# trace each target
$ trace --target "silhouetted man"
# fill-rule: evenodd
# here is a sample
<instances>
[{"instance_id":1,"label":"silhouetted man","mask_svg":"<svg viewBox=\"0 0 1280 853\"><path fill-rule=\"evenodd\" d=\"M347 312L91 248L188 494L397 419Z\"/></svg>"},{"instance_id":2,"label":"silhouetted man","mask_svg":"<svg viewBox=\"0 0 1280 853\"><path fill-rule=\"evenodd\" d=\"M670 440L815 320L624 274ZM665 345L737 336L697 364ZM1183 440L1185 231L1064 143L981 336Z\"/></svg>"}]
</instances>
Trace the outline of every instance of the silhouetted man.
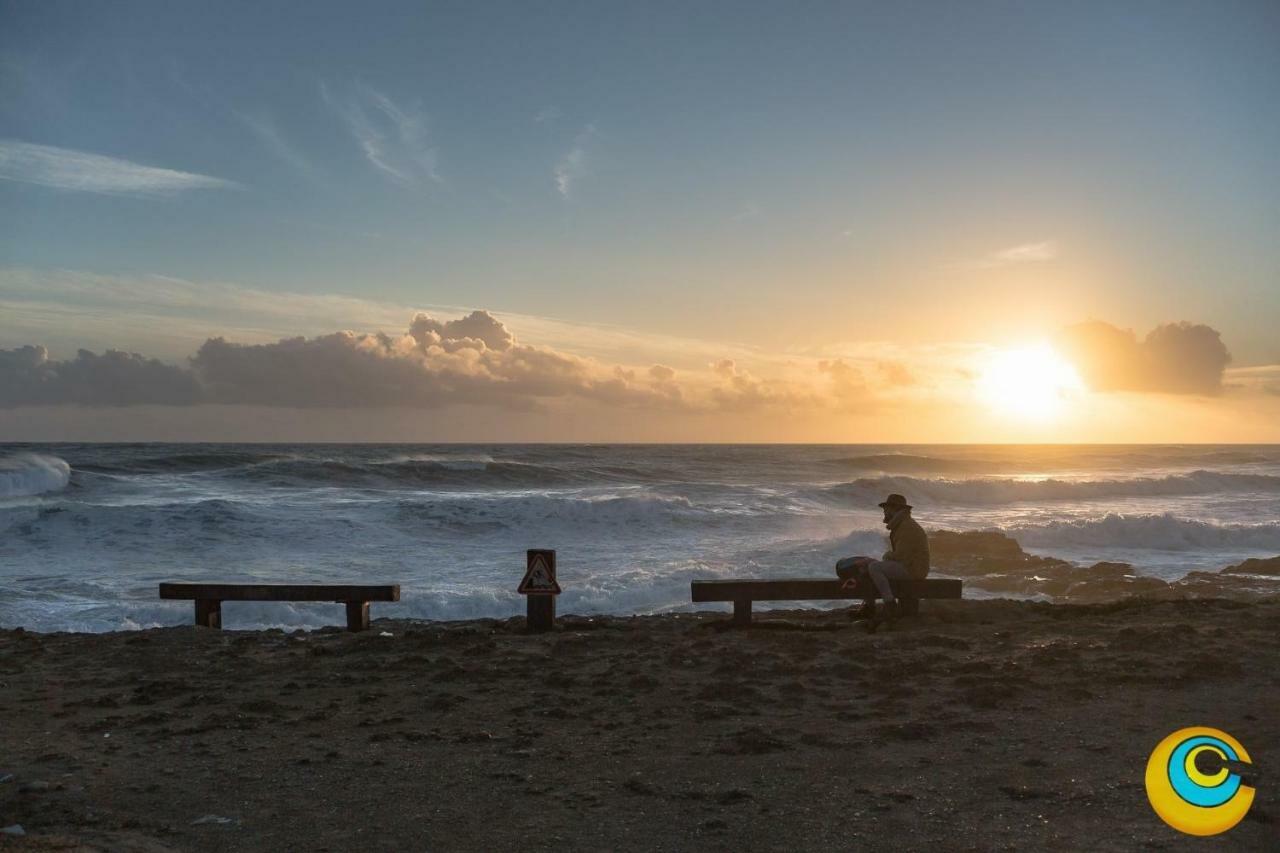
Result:
<instances>
[{"instance_id":1,"label":"silhouetted man","mask_svg":"<svg viewBox=\"0 0 1280 853\"><path fill-rule=\"evenodd\" d=\"M879 504L884 514L884 523L890 532L890 548L879 561L865 555L843 559L836 564L837 575L843 579L866 575L875 586L883 603L879 615L873 616L867 627L874 632L881 621L891 622L897 614L897 605L890 580L923 579L928 575L930 560L927 533L911 516L912 508L901 494L890 494L886 500Z\"/></svg>"}]
</instances>

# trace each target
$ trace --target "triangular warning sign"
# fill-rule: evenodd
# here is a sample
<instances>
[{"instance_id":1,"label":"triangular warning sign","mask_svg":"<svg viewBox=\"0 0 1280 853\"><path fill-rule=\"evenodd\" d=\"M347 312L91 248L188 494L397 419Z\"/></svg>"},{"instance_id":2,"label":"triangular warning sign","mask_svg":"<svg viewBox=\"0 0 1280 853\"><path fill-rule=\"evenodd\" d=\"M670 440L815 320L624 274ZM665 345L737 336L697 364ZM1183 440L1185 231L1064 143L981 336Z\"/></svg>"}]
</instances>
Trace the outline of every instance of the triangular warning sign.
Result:
<instances>
[{"instance_id":1,"label":"triangular warning sign","mask_svg":"<svg viewBox=\"0 0 1280 853\"><path fill-rule=\"evenodd\" d=\"M840 589L851 591L856 590L859 585L859 578L856 576L852 576L844 581Z\"/></svg>"},{"instance_id":2,"label":"triangular warning sign","mask_svg":"<svg viewBox=\"0 0 1280 853\"><path fill-rule=\"evenodd\" d=\"M561 590L554 576L554 570L544 554L537 553L530 556L526 572L517 590L521 594L545 594L556 595L560 594Z\"/></svg>"}]
</instances>

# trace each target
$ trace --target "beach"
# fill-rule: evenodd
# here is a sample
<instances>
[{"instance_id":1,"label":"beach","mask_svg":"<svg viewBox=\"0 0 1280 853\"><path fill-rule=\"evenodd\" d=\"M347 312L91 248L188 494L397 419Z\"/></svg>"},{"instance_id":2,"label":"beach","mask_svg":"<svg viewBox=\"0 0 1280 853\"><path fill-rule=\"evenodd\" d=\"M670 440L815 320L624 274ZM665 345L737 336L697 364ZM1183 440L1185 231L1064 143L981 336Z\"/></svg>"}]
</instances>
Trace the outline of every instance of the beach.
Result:
<instances>
[{"instance_id":1,"label":"beach","mask_svg":"<svg viewBox=\"0 0 1280 853\"><path fill-rule=\"evenodd\" d=\"M771 610L750 630L726 630L724 612L643 616L563 616L552 634L528 635L520 618L439 622L375 619L371 631L226 631L181 627L97 634L0 631L0 826L22 825L25 837L0 836L0 848L20 850L421 850L430 849L813 850L817 849L1078 850L1181 849L1189 840L1161 822L1147 803L1142 778L1148 754L1165 735L1187 725L1215 725L1241 740L1271 779L1270 757L1280 754L1280 597L1247 600L1138 598L1082 606L997 600L923 603L921 615L870 635L843 610ZM1280 809L1274 785L1262 784L1249 816L1230 833L1201 843L1218 849L1277 849Z\"/></svg>"}]
</instances>

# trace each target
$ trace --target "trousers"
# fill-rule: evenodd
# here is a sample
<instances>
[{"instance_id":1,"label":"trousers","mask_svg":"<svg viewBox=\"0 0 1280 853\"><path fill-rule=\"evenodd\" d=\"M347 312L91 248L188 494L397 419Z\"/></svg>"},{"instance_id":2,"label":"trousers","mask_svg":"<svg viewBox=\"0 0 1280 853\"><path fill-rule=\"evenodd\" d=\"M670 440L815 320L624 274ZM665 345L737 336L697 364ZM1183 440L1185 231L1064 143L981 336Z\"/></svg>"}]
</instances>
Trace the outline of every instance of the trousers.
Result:
<instances>
[{"instance_id":1,"label":"trousers","mask_svg":"<svg viewBox=\"0 0 1280 853\"><path fill-rule=\"evenodd\" d=\"M866 566L865 570L876 588L882 600L887 603L896 601L890 584L890 580L905 580L911 577L906 567L901 562L890 560L872 560ZM841 578L846 578L853 573L852 561L858 558L848 558L837 563L837 573Z\"/></svg>"}]
</instances>

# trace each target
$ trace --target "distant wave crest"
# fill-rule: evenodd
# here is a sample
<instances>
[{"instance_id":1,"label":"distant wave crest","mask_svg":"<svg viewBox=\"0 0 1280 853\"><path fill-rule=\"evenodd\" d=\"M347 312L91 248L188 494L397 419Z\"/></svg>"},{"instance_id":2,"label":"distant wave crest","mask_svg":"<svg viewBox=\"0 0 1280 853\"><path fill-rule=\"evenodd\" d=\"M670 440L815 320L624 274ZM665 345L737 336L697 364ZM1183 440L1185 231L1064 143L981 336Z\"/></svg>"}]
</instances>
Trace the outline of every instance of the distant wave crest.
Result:
<instances>
[{"instance_id":1,"label":"distant wave crest","mask_svg":"<svg viewBox=\"0 0 1280 853\"><path fill-rule=\"evenodd\" d=\"M69 482L71 469L67 462L59 457L36 454L21 454L0 459L0 498L32 496L63 489Z\"/></svg>"},{"instance_id":2,"label":"distant wave crest","mask_svg":"<svg viewBox=\"0 0 1280 853\"><path fill-rule=\"evenodd\" d=\"M906 495L909 501L943 504L997 504L1024 501L1082 500L1113 497L1174 496L1232 492L1280 493L1280 477L1263 474L1231 473L1198 470L1189 473L1156 477L1075 481L1058 479L1026 480L991 478L959 479L931 479L901 476L895 477L864 478L826 488L829 497L861 503L872 497L882 501L884 493L896 492Z\"/></svg>"},{"instance_id":3,"label":"distant wave crest","mask_svg":"<svg viewBox=\"0 0 1280 853\"><path fill-rule=\"evenodd\" d=\"M1003 530L1025 546L1037 548L1072 548L1087 547L1173 551L1193 551L1219 548L1229 550L1247 549L1280 551L1280 523L1242 524L1218 524L1166 514L1109 514L1101 518L1085 520L1061 520L1039 525L1012 526Z\"/></svg>"}]
</instances>

